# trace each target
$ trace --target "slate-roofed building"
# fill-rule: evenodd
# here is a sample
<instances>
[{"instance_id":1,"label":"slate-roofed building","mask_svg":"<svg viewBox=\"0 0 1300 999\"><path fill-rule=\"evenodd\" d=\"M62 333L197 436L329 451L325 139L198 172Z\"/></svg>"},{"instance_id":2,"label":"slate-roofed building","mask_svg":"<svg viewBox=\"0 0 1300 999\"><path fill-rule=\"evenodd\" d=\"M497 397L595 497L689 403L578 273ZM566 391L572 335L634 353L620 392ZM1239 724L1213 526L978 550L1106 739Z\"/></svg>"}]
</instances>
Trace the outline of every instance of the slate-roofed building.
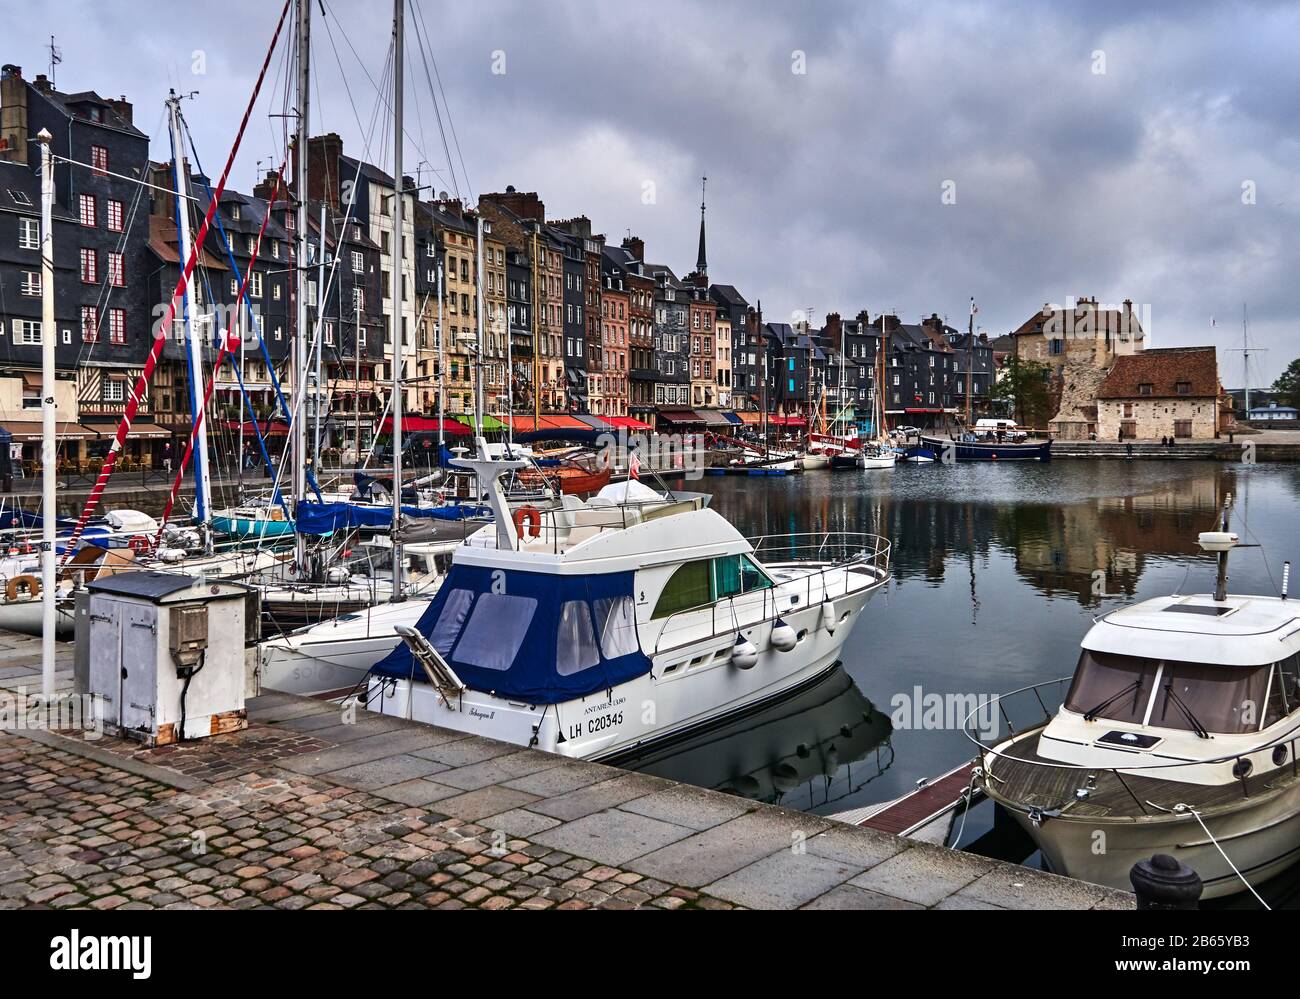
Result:
<instances>
[{"instance_id":1,"label":"slate-roofed building","mask_svg":"<svg viewBox=\"0 0 1300 999\"><path fill-rule=\"evenodd\" d=\"M1097 435L1102 440L1157 439L1171 435L1178 439L1214 439L1231 419L1231 403L1219 380L1215 347L1153 348L1118 357L1097 390Z\"/></svg>"},{"instance_id":2,"label":"slate-roofed building","mask_svg":"<svg viewBox=\"0 0 1300 999\"><path fill-rule=\"evenodd\" d=\"M114 423L125 407L128 384L138 376L152 341L144 252L149 240L148 193L143 186L149 163L148 137L133 124L133 107L125 98L104 98L93 91L62 93L42 74L28 82L16 64L0 68L0 354L7 368L0 378L0 417L23 445L24 459L34 460L38 452L41 386L40 148L33 140L44 129L52 135L51 152L67 162L55 161L54 280L57 382L54 389L61 429L60 459L76 461L99 451L100 424ZM142 417L139 437L130 444L128 459L148 458L150 429ZM77 425L82 416L100 421L92 428Z\"/></svg>"}]
</instances>

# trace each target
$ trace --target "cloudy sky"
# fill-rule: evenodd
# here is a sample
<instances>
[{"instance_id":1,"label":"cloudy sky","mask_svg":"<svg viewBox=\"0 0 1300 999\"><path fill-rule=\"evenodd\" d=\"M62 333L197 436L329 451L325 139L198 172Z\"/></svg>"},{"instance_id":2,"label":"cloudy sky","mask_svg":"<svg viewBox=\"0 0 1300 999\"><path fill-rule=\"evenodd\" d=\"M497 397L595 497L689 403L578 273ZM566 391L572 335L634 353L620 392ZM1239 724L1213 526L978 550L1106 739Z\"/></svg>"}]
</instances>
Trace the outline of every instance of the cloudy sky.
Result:
<instances>
[{"instance_id":1,"label":"cloudy sky","mask_svg":"<svg viewBox=\"0 0 1300 999\"><path fill-rule=\"evenodd\" d=\"M647 257L684 273L694 264L701 176L707 173L710 276L737 286L773 320L810 307L818 324L826 312L895 311L910 321L935 311L964 326L971 295L990 334L1006 332L1046 303L1083 295L1149 308L1151 345L1216 344L1226 385L1241 383L1242 303L1248 304L1252 345L1263 348L1254 382L1269 382L1300 350L1300 8L1283 3L905 3L761 0L625 4L604 0L408 0L406 165L425 182L466 196L513 186L540 192L552 219L585 213L612 240L633 232L647 240ZM207 171L219 173L279 13L280 0L164 4L143 0L56 0L43 6L0 0L6 39L0 60L23 65L27 77L47 69L49 34L62 49L58 87L128 95L160 158L167 154L161 107L169 86L200 93L185 109ZM379 1L314 0L315 131L338 131L348 152L391 164L390 114L375 120L392 19ZM285 58L281 46L237 160L233 182L247 190L257 170L282 156ZM433 109L439 77L449 111L442 116L451 165Z\"/></svg>"}]
</instances>

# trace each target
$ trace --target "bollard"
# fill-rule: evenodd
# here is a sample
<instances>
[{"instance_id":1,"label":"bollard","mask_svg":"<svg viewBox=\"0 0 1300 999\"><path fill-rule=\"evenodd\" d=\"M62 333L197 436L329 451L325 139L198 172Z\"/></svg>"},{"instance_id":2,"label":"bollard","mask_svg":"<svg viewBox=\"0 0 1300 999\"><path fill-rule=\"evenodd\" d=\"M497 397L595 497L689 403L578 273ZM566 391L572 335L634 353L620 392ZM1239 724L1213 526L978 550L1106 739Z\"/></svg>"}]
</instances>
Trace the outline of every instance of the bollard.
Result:
<instances>
[{"instance_id":1,"label":"bollard","mask_svg":"<svg viewBox=\"0 0 1300 999\"><path fill-rule=\"evenodd\" d=\"M1137 900L1136 908L1140 910L1163 910L1196 909L1203 889L1200 876L1175 858L1165 854L1155 854L1148 860L1138 862L1130 869L1130 878Z\"/></svg>"}]
</instances>

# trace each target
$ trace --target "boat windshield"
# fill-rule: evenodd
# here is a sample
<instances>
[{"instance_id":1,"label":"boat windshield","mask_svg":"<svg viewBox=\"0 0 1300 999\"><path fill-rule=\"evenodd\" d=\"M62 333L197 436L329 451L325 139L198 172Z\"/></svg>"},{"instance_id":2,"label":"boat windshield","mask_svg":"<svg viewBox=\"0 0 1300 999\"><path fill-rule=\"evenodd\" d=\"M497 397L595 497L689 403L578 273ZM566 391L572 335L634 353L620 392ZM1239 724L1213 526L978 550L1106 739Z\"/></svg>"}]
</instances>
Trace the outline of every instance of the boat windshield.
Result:
<instances>
[{"instance_id":1,"label":"boat windshield","mask_svg":"<svg viewBox=\"0 0 1300 999\"><path fill-rule=\"evenodd\" d=\"M1274 666L1229 667L1099 652L1083 649L1065 704L1066 708L1088 716L1173 729L1229 734L1259 730Z\"/></svg>"}]
</instances>

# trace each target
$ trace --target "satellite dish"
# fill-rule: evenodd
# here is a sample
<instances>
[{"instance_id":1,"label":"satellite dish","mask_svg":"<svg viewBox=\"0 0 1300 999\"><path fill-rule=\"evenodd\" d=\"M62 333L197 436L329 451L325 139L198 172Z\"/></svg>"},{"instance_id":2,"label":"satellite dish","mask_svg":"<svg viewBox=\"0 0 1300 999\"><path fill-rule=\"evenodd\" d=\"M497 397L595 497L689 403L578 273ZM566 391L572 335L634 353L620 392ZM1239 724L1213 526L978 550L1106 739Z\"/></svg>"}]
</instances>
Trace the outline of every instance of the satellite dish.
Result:
<instances>
[{"instance_id":1,"label":"satellite dish","mask_svg":"<svg viewBox=\"0 0 1300 999\"><path fill-rule=\"evenodd\" d=\"M449 196L447 191L443 190L438 192L438 196L439 200L446 201Z\"/></svg>"}]
</instances>

